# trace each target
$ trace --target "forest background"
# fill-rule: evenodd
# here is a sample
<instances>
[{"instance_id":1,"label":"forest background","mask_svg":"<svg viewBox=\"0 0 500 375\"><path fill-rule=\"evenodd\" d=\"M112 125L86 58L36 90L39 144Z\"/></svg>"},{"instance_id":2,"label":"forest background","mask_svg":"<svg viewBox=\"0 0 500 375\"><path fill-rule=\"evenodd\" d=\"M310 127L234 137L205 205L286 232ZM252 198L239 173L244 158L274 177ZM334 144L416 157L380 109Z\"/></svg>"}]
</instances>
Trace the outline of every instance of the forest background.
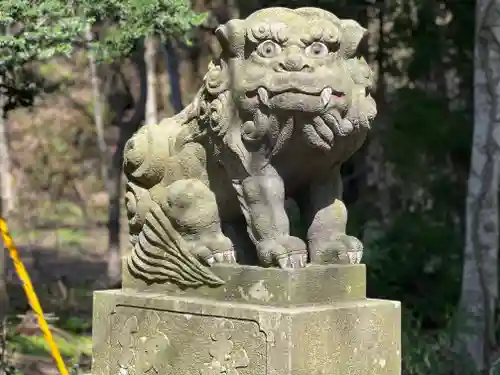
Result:
<instances>
[{"instance_id":1,"label":"forest background","mask_svg":"<svg viewBox=\"0 0 500 375\"><path fill-rule=\"evenodd\" d=\"M399 300L403 302L403 375L500 374L500 311L498 303L498 186L500 151L500 0L196 0L191 3L181 0L76 0L69 3L58 0L0 0L0 215L6 217L45 307L59 319L52 324L59 334L65 356L83 372L88 354L92 290L120 284L120 254L127 249L128 241L123 199L122 153L125 142L143 123L154 123L181 110L196 94L211 59L219 51L212 31L233 17L243 17L255 10L272 6L318 6L344 18L353 18L369 30L362 48L377 77L373 92L379 112L368 142L343 168L350 231L365 241L369 296ZM31 314L24 314L19 324L14 317L27 311L27 304L9 260L0 256L0 314L9 317L5 326L0 355L4 370L43 373L52 371L43 342L34 332Z\"/></svg>"}]
</instances>

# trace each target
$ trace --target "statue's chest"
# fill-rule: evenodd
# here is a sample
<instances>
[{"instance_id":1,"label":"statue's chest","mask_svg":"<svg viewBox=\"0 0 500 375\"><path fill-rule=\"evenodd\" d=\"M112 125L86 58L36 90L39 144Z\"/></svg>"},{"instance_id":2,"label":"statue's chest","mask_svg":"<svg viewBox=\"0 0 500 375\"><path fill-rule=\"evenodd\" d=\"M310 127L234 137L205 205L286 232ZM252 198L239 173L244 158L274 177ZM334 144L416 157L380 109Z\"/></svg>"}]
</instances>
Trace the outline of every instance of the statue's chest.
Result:
<instances>
[{"instance_id":1,"label":"statue's chest","mask_svg":"<svg viewBox=\"0 0 500 375\"><path fill-rule=\"evenodd\" d=\"M277 155L272 158L272 164L283 179L287 188L291 194L295 190L303 187L320 174L329 173L334 162L333 154L324 151L316 149L307 143L299 134L297 135L294 134Z\"/></svg>"}]
</instances>

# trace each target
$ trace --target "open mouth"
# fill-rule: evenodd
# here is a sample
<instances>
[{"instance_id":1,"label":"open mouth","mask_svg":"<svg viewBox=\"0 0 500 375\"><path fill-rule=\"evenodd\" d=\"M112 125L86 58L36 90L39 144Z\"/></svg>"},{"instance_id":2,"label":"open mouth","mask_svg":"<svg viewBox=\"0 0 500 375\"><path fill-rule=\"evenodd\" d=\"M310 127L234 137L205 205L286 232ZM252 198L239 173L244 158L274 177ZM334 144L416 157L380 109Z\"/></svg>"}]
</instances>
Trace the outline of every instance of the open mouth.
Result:
<instances>
[{"instance_id":1,"label":"open mouth","mask_svg":"<svg viewBox=\"0 0 500 375\"><path fill-rule=\"evenodd\" d=\"M272 92L261 86L257 89L257 93L260 102L268 107L280 107L280 102L283 106L288 101L296 102L303 100L319 99L318 105L324 108L328 106L332 98L341 98L345 94L330 87L325 87L320 91L314 92L310 92L306 90L294 89L278 92Z\"/></svg>"}]
</instances>

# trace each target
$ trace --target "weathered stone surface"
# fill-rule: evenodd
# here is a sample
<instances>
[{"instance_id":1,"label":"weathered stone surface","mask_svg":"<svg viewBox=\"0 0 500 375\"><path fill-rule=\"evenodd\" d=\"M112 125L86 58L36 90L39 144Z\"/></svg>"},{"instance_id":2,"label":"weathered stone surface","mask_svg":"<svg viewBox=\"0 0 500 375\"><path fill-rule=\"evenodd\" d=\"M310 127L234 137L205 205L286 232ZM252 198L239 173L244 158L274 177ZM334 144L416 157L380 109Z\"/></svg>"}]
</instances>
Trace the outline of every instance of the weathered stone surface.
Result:
<instances>
[{"instance_id":1,"label":"weathered stone surface","mask_svg":"<svg viewBox=\"0 0 500 375\"><path fill-rule=\"evenodd\" d=\"M291 9L280 7L261 9L245 19L235 19L219 27L215 33L223 51L209 66L203 85L192 102L179 114L160 123L143 126L127 143L124 154L124 169L127 180L126 205L133 248L126 262L136 277L157 282L174 282L182 286L220 285L224 282L209 267L216 263L235 263L298 269L308 264L358 264L361 260L363 245L358 239L346 234L347 211L342 199L341 165L362 145L376 114L376 106L370 92L373 82L371 70L357 48L367 31L353 20L342 20L327 11L316 8ZM306 234L292 234L286 208L286 201L296 203Z\"/></svg>"},{"instance_id":2,"label":"weathered stone surface","mask_svg":"<svg viewBox=\"0 0 500 375\"><path fill-rule=\"evenodd\" d=\"M219 265L212 267L213 273L226 282L223 286L219 287L202 286L197 288L181 288L175 283L154 283L149 285L142 280L131 275L124 264L123 283L123 288L149 292L159 292L188 296L205 297L220 301L229 301L259 304L269 306L294 306L332 303L338 301L346 301L360 299L364 299L366 294L366 274L364 265L329 265L325 266L311 265L297 270L233 265Z\"/></svg>"},{"instance_id":3,"label":"weathered stone surface","mask_svg":"<svg viewBox=\"0 0 500 375\"><path fill-rule=\"evenodd\" d=\"M395 302L368 299L305 307L272 307L245 303L223 302L200 298L147 293L130 290L116 291L101 291L95 293L94 348L93 375L127 375L158 374L181 375L239 375L400 375L400 304Z\"/></svg>"}]
</instances>

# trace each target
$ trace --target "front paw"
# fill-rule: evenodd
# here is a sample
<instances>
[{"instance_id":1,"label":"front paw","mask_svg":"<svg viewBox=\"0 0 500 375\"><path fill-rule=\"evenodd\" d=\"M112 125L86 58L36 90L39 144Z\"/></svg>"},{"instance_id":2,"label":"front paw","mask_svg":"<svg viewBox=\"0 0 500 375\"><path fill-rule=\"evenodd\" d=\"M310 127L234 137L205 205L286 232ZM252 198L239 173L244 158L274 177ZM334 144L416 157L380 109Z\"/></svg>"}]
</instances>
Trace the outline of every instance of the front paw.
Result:
<instances>
[{"instance_id":1,"label":"front paw","mask_svg":"<svg viewBox=\"0 0 500 375\"><path fill-rule=\"evenodd\" d=\"M328 238L321 240L311 241L309 247L311 255L311 263L320 264L359 264L361 261L363 253L363 245L360 240L355 237L344 234L335 233Z\"/></svg>"},{"instance_id":2,"label":"front paw","mask_svg":"<svg viewBox=\"0 0 500 375\"><path fill-rule=\"evenodd\" d=\"M198 241L191 241L192 251L198 259L209 265L216 263L236 263L235 252L231 240L220 232L219 234L213 234L202 236Z\"/></svg>"},{"instance_id":3,"label":"front paw","mask_svg":"<svg viewBox=\"0 0 500 375\"><path fill-rule=\"evenodd\" d=\"M281 268L300 268L305 267L307 260L307 251L305 243L300 239L296 237L286 235L272 239L262 240L257 246L257 252L263 266L277 266Z\"/></svg>"}]
</instances>

